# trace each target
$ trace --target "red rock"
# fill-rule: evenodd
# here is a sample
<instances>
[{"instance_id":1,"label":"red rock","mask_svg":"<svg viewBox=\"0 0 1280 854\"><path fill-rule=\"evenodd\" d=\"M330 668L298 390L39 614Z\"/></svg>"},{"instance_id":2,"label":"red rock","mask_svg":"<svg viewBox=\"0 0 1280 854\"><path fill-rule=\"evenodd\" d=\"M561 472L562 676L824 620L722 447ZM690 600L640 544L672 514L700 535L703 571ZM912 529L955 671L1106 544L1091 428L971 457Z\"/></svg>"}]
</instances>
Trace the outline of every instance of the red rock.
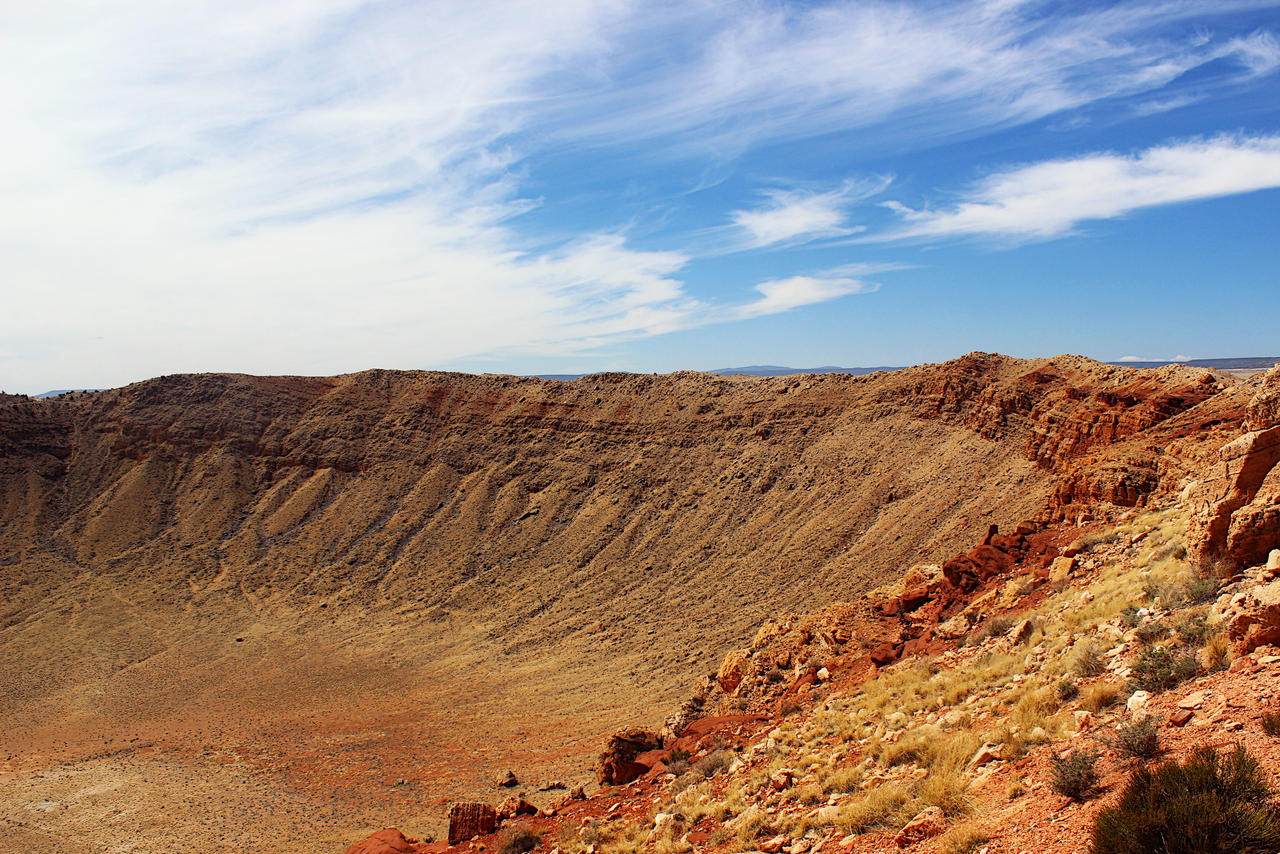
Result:
<instances>
[{"instance_id":1,"label":"red rock","mask_svg":"<svg viewBox=\"0 0 1280 854\"><path fill-rule=\"evenodd\" d=\"M1185 726L1191 720L1194 715L1193 710L1183 709L1178 709L1171 713L1169 717L1169 722L1172 726L1181 727Z\"/></svg>"},{"instance_id":2,"label":"red rock","mask_svg":"<svg viewBox=\"0 0 1280 854\"><path fill-rule=\"evenodd\" d=\"M519 795L509 795L499 806L496 811L499 819L503 821L512 819L522 815L536 815L539 809Z\"/></svg>"},{"instance_id":3,"label":"red rock","mask_svg":"<svg viewBox=\"0 0 1280 854\"><path fill-rule=\"evenodd\" d=\"M459 802L451 805L448 814L448 840L450 845L455 845L481 835L486 835L495 831L498 825L498 816L494 808L487 804L471 802Z\"/></svg>"},{"instance_id":4,"label":"red rock","mask_svg":"<svg viewBox=\"0 0 1280 854\"><path fill-rule=\"evenodd\" d=\"M629 783L647 772L649 767L635 761L637 755L662 748L661 738L655 733L641 728L631 727L620 731L611 736L604 751L599 755L599 780L602 785Z\"/></svg>"},{"instance_id":5,"label":"red rock","mask_svg":"<svg viewBox=\"0 0 1280 854\"><path fill-rule=\"evenodd\" d=\"M344 854L414 854L417 840L406 837L396 828L387 828L372 835L348 848Z\"/></svg>"},{"instance_id":6,"label":"red rock","mask_svg":"<svg viewBox=\"0 0 1280 854\"><path fill-rule=\"evenodd\" d=\"M1218 453L1219 459L1204 470L1187 498L1193 509L1187 532L1187 545L1193 564L1204 566L1223 565L1218 573L1225 576L1240 568L1265 562L1269 550L1280 546L1280 414L1280 370L1279 366L1268 371L1261 388L1246 409L1245 426L1247 432L1222 447Z\"/></svg>"},{"instance_id":7,"label":"red rock","mask_svg":"<svg viewBox=\"0 0 1280 854\"><path fill-rule=\"evenodd\" d=\"M727 694L732 694L752 670L753 664L749 650L736 650L729 653L725 658L717 674L717 681L723 691Z\"/></svg>"},{"instance_id":8,"label":"red rock","mask_svg":"<svg viewBox=\"0 0 1280 854\"><path fill-rule=\"evenodd\" d=\"M886 642L877 646L871 650L870 655L872 662L880 667L891 663L897 660L898 656L898 652L897 647L893 644Z\"/></svg>"}]
</instances>

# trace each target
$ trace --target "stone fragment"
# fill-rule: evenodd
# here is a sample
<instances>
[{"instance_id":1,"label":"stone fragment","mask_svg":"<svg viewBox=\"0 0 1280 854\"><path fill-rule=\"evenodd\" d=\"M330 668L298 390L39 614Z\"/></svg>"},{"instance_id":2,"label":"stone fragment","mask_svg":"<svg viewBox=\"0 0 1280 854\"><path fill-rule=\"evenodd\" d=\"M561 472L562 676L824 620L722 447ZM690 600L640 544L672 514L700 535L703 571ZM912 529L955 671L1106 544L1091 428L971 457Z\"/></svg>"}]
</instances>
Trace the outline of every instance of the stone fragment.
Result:
<instances>
[{"instance_id":1,"label":"stone fragment","mask_svg":"<svg viewBox=\"0 0 1280 854\"><path fill-rule=\"evenodd\" d=\"M493 833L498 827L498 818L496 810L488 804L472 802L459 802L451 805L448 814L448 840L450 845L456 845L476 837Z\"/></svg>"},{"instance_id":2,"label":"stone fragment","mask_svg":"<svg viewBox=\"0 0 1280 854\"><path fill-rule=\"evenodd\" d=\"M1130 715L1134 715L1143 710L1152 695L1144 690L1138 690L1131 695L1126 703L1126 713Z\"/></svg>"},{"instance_id":3,"label":"stone fragment","mask_svg":"<svg viewBox=\"0 0 1280 854\"><path fill-rule=\"evenodd\" d=\"M1061 556L1054 559L1050 569L1049 579L1051 582L1058 583L1066 580L1071 574L1075 567L1076 562L1074 557Z\"/></svg>"},{"instance_id":4,"label":"stone fragment","mask_svg":"<svg viewBox=\"0 0 1280 854\"><path fill-rule=\"evenodd\" d=\"M495 785L506 788L512 788L518 785L519 781L512 770L506 769L498 774L494 780Z\"/></svg>"},{"instance_id":5,"label":"stone fragment","mask_svg":"<svg viewBox=\"0 0 1280 854\"><path fill-rule=\"evenodd\" d=\"M1194 710L1200 708L1207 696L1206 691L1196 691L1179 701L1177 705L1180 709L1189 710Z\"/></svg>"},{"instance_id":6,"label":"stone fragment","mask_svg":"<svg viewBox=\"0 0 1280 854\"><path fill-rule=\"evenodd\" d=\"M510 820L522 815L536 815L539 809L519 795L513 794L504 799L497 809L498 818L503 821Z\"/></svg>"},{"instance_id":7,"label":"stone fragment","mask_svg":"<svg viewBox=\"0 0 1280 854\"><path fill-rule=\"evenodd\" d=\"M992 761L999 758L998 753L999 745L992 743L983 743L978 749L967 765L968 769L975 769L980 768Z\"/></svg>"},{"instance_id":8,"label":"stone fragment","mask_svg":"<svg viewBox=\"0 0 1280 854\"><path fill-rule=\"evenodd\" d=\"M1169 717L1169 722L1172 726L1179 727L1185 726L1194 717L1194 712L1188 709L1178 709L1171 713Z\"/></svg>"},{"instance_id":9,"label":"stone fragment","mask_svg":"<svg viewBox=\"0 0 1280 854\"><path fill-rule=\"evenodd\" d=\"M900 849L936 835L941 832L944 826L944 813L939 807L931 806L920 812L905 825L894 838L894 842Z\"/></svg>"},{"instance_id":10,"label":"stone fragment","mask_svg":"<svg viewBox=\"0 0 1280 854\"><path fill-rule=\"evenodd\" d=\"M777 835L757 845L757 849L765 854L778 854L789 841L785 835Z\"/></svg>"}]
</instances>

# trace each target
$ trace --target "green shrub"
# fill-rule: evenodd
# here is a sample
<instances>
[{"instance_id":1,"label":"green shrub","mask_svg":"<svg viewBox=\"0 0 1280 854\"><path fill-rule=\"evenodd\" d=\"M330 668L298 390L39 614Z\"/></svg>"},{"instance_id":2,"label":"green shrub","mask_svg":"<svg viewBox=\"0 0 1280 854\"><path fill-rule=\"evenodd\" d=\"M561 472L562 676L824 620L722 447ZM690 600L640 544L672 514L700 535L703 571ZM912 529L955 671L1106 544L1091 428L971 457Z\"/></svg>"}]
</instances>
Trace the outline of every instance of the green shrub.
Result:
<instances>
[{"instance_id":1,"label":"green shrub","mask_svg":"<svg viewBox=\"0 0 1280 854\"><path fill-rule=\"evenodd\" d=\"M1051 784L1056 791L1075 800L1083 799L1094 787L1099 779L1096 767L1098 754L1083 750L1078 750L1065 758L1055 756L1051 760Z\"/></svg>"},{"instance_id":2,"label":"green shrub","mask_svg":"<svg viewBox=\"0 0 1280 854\"><path fill-rule=\"evenodd\" d=\"M1175 623L1174 628L1180 638L1184 643L1197 645L1202 644L1208 639L1213 632L1207 621L1207 615L1202 612L1193 612L1185 615Z\"/></svg>"},{"instance_id":3,"label":"green shrub","mask_svg":"<svg viewBox=\"0 0 1280 854\"><path fill-rule=\"evenodd\" d=\"M1258 767L1258 763L1241 747L1223 757L1207 747L1198 748L1184 764L1172 761L1134 771L1118 803L1099 812L1092 831L1092 854L1274 854L1280 850L1280 822L1266 804L1272 795Z\"/></svg>"},{"instance_id":4,"label":"green shrub","mask_svg":"<svg viewBox=\"0 0 1280 854\"><path fill-rule=\"evenodd\" d=\"M1158 727L1151 718L1145 717L1128 724L1122 724L1108 744L1129 758L1148 759L1155 757L1160 751Z\"/></svg>"},{"instance_id":5,"label":"green shrub","mask_svg":"<svg viewBox=\"0 0 1280 854\"><path fill-rule=\"evenodd\" d=\"M1059 699L1065 702L1073 699L1079 695L1079 687L1077 682L1072 676L1067 676L1060 680L1057 685L1056 690Z\"/></svg>"},{"instance_id":6,"label":"green shrub","mask_svg":"<svg viewBox=\"0 0 1280 854\"><path fill-rule=\"evenodd\" d=\"M1142 651L1137 662L1133 664L1130 680L1131 690L1145 690L1152 693L1156 693L1170 689L1193 677L1198 673L1199 666L1194 656L1188 655L1175 656L1168 650L1148 646Z\"/></svg>"},{"instance_id":7,"label":"green shrub","mask_svg":"<svg viewBox=\"0 0 1280 854\"><path fill-rule=\"evenodd\" d=\"M1139 609L1134 606L1130 605L1124 608L1120 615L1121 624L1126 628L1133 628L1137 626L1140 620L1138 613Z\"/></svg>"}]
</instances>

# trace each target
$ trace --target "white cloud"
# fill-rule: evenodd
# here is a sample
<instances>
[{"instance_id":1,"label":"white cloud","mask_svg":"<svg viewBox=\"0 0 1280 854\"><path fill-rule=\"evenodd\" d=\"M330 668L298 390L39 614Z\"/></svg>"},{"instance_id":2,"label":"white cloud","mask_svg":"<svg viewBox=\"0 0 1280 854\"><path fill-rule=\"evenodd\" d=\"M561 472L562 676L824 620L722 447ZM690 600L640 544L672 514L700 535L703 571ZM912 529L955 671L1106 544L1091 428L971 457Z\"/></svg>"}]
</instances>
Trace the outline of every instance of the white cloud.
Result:
<instances>
[{"instance_id":1,"label":"white cloud","mask_svg":"<svg viewBox=\"0 0 1280 854\"><path fill-rule=\"evenodd\" d=\"M418 367L508 351L559 353L794 307L855 292L849 276L798 277L744 306L742 294L697 299L682 280L694 252L680 235L642 251L618 228L629 216L604 206L589 235L549 234L530 223L529 166L550 148L623 162L620 151L684 152L718 163L749 146L834 131L874 128L883 145L931 143L1117 96L1158 92L1185 70L1228 56L1239 74L1263 74L1274 66L1275 38L1264 31L1228 42L1173 43L1151 36L1151 29L1206 11L1196 4L1132 3L1112 11L1035 20L1032 4L1010 2L801 4L703 1L673 4L623 0L476 0L468 3L329 0L301 3L64 0L56 4L12 3L0 32L0 163L0 277L7 298L0 319L0 388L106 386L158 373L192 370L324 373L374 366ZM711 210L700 225L731 222L757 246L775 246L844 233L848 188L836 193L780 194L759 211ZM1215 13L1277 4L1239 1L1214 4Z\"/></svg>"},{"instance_id":2,"label":"white cloud","mask_svg":"<svg viewBox=\"0 0 1280 854\"><path fill-rule=\"evenodd\" d=\"M843 236L862 231L863 227L847 227L845 209L848 205L882 191L890 183L887 178L860 183L848 182L838 189L826 192L776 189L764 192L769 204L759 208L733 211L729 217L742 234L744 248L760 248L777 245L803 243L819 239Z\"/></svg>"},{"instance_id":3,"label":"white cloud","mask_svg":"<svg viewBox=\"0 0 1280 854\"><path fill-rule=\"evenodd\" d=\"M959 205L943 210L914 210L893 202L891 206L906 223L885 238L930 238L983 235L1023 239L1045 239L1065 234L1083 221L1115 218L1143 208L1185 202L1280 187L1280 136L1242 137L1225 136L1207 140L1179 142L1147 149L1133 155L1102 153L1026 165L993 174L978 184Z\"/></svg>"},{"instance_id":4,"label":"white cloud","mask_svg":"<svg viewBox=\"0 0 1280 854\"><path fill-rule=\"evenodd\" d=\"M757 285L755 289L763 295L755 301L739 307L738 314L745 319L780 313L800 307L828 301L839 297L874 291L877 287L853 278L814 276L795 276L790 278L768 281Z\"/></svg>"}]
</instances>

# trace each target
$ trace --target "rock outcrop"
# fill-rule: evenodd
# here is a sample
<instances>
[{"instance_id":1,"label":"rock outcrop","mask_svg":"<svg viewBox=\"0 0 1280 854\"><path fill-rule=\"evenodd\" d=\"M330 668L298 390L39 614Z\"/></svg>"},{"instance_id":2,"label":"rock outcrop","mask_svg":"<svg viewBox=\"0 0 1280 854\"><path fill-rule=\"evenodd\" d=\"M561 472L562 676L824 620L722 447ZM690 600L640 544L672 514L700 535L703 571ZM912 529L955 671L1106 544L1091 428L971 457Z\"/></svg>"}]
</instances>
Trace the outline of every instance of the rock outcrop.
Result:
<instances>
[{"instance_id":1,"label":"rock outcrop","mask_svg":"<svg viewBox=\"0 0 1280 854\"><path fill-rule=\"evenodd\" d=\"M467 840L494 832L498 826L498 813L491 805L474 802L459 802L451 805L448 814L448 840L450 845L456 845Z\"/></svg>"},{"instance_id":2,"label":"rock outcrop","mask_svg":"<svg viewBox=\"0 0 1280 854\"><path fill-rule=\"evenodd\" d=\"M346 850L345 854L414 854L418 851L417 840L404 836L397 828L389 828L378 832L355 844Z\"/></svg>"},{"instance_id":3,"label":"rock outcrop","mask_svg":"<svg viewBox=\"0 0 1280 854\"><path fill-rule=\"evenodd\" d=\"M1279 365L1265 375L1261 387L1246 409L1244 423L1245 433L1220 448L1218 460L1201 473L1198 482L1187 492L1193 513L1188 532L1188 548L1192 561L1198 565L1213 568L1224 577L1265 560L1270 550L1280 546L1280 369Z\"/></svg>"},{"instance_id":4,"label":"rock outcrop","mask_svg":"<svg viewBox=\"0 0 1280 854\"><path fill-rule=\"evenodd\" d=\"M606 748L599 756L598 780L603 785L618 785L631 782L647 772L651 766L635 761L642 754L660 750L663 745L659 735L643 728L631 727L619 731L609 738Z\"/></svg>"}]
</instances>

